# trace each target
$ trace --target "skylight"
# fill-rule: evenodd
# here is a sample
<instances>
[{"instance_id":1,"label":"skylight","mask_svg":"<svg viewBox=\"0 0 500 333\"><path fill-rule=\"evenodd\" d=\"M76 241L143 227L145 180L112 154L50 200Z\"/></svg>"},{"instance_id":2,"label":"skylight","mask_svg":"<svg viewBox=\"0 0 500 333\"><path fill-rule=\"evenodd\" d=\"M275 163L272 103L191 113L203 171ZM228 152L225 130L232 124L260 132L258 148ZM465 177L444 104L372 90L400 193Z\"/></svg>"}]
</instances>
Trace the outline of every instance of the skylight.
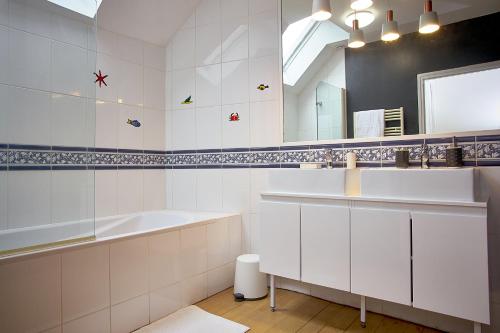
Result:
<instances>
[{"instance_id":1,"label":"skylight","mask_svg":"<svg viewBox=\"0 0 500 333\"><path fill-rule=\"evenodd\" d=\"M102 0L47 0L50 2L80 14L92 18L94 18L98 10Z\"/></svg>"},{"instance_id":2,"label":"skylight","mask_svg":"<svg viewBox=\"0 0 500 333\"><path fill-rule=\"evenodd\" d=\"M311 18L313 17L307 17L303 19L293 23L288 26L283 34L282 42L283 52L283 62L287 63L290 58L304 39L314 25L316 21Z\"/></svg>"}]
</instances>

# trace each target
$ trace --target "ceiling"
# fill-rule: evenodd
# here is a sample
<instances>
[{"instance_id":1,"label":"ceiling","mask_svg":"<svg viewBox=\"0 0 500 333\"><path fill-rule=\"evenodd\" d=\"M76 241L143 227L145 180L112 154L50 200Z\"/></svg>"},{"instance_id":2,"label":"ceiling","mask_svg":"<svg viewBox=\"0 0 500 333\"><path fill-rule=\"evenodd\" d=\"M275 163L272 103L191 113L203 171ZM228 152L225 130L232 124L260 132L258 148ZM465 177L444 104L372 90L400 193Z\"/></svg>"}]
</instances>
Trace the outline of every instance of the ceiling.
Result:
<instances>
[{"instance_id":1,"label":"ceiling","mask_svg":"<svg viewBox=\"0 0 500 333\"><path fill-rule=\"evenodd\" d=\"M97 16L97 22L98 26L104 29L149 42L158 45L166 45L169 39L175 32L192 14L200 0L103 0Z\"/></svg>"},{"instance_id":2,"label":"ceiling","mask_svg":"<svg viewBox=\"0 0 500 333\"><path fill-rule=\"evenodd\" d=\"M368 41L372 41L380 39L380 30L382 25L385 20L385 11L391 7L394 11L395 19L399 24L400 30L403 34L416 31L418 30L418 24L419 16L423 10L424 0L375 0L373 5L369 10L375 14L375 21L370 25L364 28L365 36ZM434 0L433 3L434 10L439 14L441 24L448 24L468 19L493 13L500 11L500 0ZM282 0L284 5L283 16L283 22L292 23L311 14L312 0ZM344 23L345 17L353 11L350 8L350 0L332 0L333 16L331 20L342 28L348 30L350 29Z\"/></svg>"}]
</instances>

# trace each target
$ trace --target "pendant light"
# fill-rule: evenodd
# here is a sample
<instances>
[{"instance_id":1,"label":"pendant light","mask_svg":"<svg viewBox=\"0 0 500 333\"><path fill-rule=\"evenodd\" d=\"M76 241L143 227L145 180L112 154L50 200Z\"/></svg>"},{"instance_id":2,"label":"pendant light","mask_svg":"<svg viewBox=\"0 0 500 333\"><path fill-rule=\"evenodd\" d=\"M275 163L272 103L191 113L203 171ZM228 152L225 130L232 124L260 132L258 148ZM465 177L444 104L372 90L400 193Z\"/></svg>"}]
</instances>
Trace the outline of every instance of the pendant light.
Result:
<instances>
[{"instance_id":1,"label":"pendant light","mask_svg":"<svg viewBox=\"0 0 500 333\"><path fill-rule=\"evenodd\" d=\"M424 4L424 13L420 17L419 32L423 34L428 34L437 31L440 27L437 13L432 10L432 0L426 0Z\"/></svg>"},{"instance_id":2,"label":"pendant light","mask_svg":"<svg viewBox=\"0 0 500 333\"><path fill-rule=\"evenodd\" d=\"M351 9L355 10L357 11L366 9L372 6L373 5L373 1L371 0L351 0Z\"/></svg>"},{"instance_id":3,"label":"pendant light","mask_svg":"<svg viewBox=\"0 0 500 333\"><path fill-rule=\"evenodd\" d=\"M359 48L364 46L365 44L364 34L362 30L360 29L359 28L359 22L356 18L353 21L352 31L351 31L348 43L348 47L353 48Z\"/></svg>"},{"instance_id":4,"label":"pendant light","mask_svg":"<svg viewBox=\"0 0 500 333\"><path fill-rule=\"evenodd\" d=\"M381 39L386 42L393 41L399 39L400 35L397 21L394 21L394 17L393 10L388 9L386 13L386 22L383 24L382 29Z\"/></svg>"},{"instance_id":5,"label":"pendant light","mask_svg":"<svg viewBox=\"0 0 500 333\"><path fill-rule=\"evenodd\" d=\"M312 9L312 18L317 21L324 21L330 19L332 15L331 5L330 4L330 0L313 0Z\"/></svg>"}]
</instances>

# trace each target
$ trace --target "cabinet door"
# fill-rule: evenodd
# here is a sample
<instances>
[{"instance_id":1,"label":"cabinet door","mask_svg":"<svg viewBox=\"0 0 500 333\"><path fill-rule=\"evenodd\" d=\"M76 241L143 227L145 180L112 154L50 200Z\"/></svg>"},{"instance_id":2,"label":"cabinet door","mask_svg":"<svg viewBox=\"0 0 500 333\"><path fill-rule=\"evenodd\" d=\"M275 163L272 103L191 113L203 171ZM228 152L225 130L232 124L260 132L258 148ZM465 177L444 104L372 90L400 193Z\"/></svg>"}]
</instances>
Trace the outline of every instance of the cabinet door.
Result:
<instances>
[{"instance_id":1,"label":"cabinet door","mask_svg":"<svg viewBox=\"0 0 500 333\"><path fill-rule=\"evenodd\" d=\"M298 280L300 280L300 204L263 201L260 208L261 215L260 224L261 233L260 248L260 270L266 273Z\"/></svg>"},{"instance_id":2,"label":"cabinet door","mask_svg":"<svg viewBox=\"0 0 500 333\"><path fill-rule=\"evenodd\" d=\"M411 305L411 266L410 217L408 211L354 208L351 211L351 292L358 294L407 305Z\"/></svg>"},{"instance_id":3,"label":"cabinet door","mask_svg":"<svg viewBox=\"0 0 500 333\"><path fill-rule=\"evenodd\" d=\"M481 323L489 324L488 258L487 253L487 224L485 216L474 216L428 213L412 213L413 259L413 294L415 307L462 318Z\"/></svg>"},{"instance_id":4,"label":"cabinet door","mask_svg":"<svg viewBox=\"0 0 500 333\"><path fill-rule=\"evenodd\" d=\"M301 205L301 240L302 262L302 281L314 284L346 291L350 291L350 238L349 215L349 208L347 207L320 205Z\"/></svg>"}]
</instances>

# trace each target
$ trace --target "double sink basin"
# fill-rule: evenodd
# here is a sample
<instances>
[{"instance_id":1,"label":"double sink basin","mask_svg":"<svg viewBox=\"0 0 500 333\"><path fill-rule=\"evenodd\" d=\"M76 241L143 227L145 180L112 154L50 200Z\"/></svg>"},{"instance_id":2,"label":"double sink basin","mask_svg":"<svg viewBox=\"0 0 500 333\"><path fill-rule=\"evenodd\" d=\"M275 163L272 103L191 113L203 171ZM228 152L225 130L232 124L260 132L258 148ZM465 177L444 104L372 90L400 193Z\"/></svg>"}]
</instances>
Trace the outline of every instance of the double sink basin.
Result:
<instances>
[{"instance_id":1,"label":"double sink basin","mask_svg":"<svg viewBox=\"0 0 500 333\"><path fill-rule=\"evenodd\" d=\"M407 200L420 200L474 202L474 169L470 168L458 169L417 169L373 168L349 170L339 168L337 169L282 169L270 170L267 192L333 196L356 196L370 198L398 199Z\"/></svg>"}]
</instances>

